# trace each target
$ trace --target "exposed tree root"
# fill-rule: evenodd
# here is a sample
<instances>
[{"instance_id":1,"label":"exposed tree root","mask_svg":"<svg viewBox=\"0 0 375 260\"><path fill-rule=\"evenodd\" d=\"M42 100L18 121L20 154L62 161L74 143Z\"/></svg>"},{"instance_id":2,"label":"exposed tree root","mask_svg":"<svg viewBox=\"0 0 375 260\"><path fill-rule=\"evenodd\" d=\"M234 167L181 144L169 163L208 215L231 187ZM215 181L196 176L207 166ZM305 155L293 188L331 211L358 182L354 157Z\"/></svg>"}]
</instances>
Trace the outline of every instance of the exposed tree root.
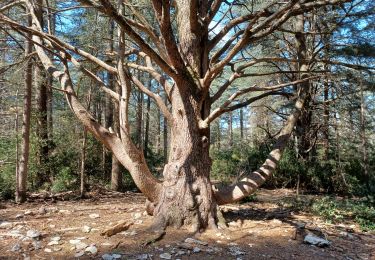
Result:
<instances>
[{"instance_id":1,"label":"exposed tree root","mask_svg":"<svg viewBox=\"0 0 375 260\"><path fill-rule=\"evenodd\" d=\"M114 235L118 233L126 230L135 223L127 221L121 221L116 225L107 229L101 233L102 236L106 236L109 237Z\"/></svg>"}]
</instances>

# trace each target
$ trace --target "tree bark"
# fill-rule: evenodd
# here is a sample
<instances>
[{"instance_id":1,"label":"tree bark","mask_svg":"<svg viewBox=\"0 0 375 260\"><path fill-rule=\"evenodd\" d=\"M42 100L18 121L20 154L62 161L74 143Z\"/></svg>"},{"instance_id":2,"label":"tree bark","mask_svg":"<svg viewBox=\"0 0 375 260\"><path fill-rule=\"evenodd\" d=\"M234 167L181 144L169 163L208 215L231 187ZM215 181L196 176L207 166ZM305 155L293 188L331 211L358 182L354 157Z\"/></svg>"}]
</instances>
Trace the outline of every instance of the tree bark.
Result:
<instances>
[{"instance_id":1,"label":"tree bark","mask_svg":"<svg viewBox=\"0 0 375 260\"><path fill-rule=\"evenodd\" d=\"M29 59L26 66L24 91L23 108L22 136L21 154L16 182L16 202L22 203L26 201L27 182L28 168L29 159L30 137L31 106L32 84L32 64L31 59ZM32 53L32 44L31 40L26 40L25 49L25 56L26 56ZM31 19L29 16L29 25L31 25Z\"/></svg>"},{"instance_id":2,"label":"tree bark","mask_svg":"<svg viewBox=\"0 0 375 260\"><path fill-rule=\"evenodd\" d=\"M43 68L42 64L37 63L34 70L35 76L35 82L37 91L36 95L37 105L37 131L38 141L37 162L38 164L36 180L36 187L40 187L46 182L50 182L50 173L48 156L49 152L48 135L48 115L47 99L48 101L47 92L47 72ZM42 27L44 23L43 18L43 7L44 5L43 0L37 0L37 3L35 11L36 16Z\"/></svg>"}]
</instances>

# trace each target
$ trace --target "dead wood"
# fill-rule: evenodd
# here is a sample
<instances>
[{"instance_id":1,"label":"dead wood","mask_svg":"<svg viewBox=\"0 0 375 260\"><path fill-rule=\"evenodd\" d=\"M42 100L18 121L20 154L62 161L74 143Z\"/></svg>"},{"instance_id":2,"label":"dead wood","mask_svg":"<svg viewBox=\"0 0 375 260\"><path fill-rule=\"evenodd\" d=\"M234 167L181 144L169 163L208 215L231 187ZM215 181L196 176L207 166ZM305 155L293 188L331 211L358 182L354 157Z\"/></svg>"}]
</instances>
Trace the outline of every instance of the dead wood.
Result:
<instances>
[{"instance_id":1,"label":"dead wood","mask_svg":"<svg viewBox=\"0 0 375 260\"><path fill-rule=\"evenodd\" d=\"M102 236L106 236L109 237L126 230L135 223L127 221L121 221L116 225L107 229L101 233Z\"/></svg>"}]
</instances>

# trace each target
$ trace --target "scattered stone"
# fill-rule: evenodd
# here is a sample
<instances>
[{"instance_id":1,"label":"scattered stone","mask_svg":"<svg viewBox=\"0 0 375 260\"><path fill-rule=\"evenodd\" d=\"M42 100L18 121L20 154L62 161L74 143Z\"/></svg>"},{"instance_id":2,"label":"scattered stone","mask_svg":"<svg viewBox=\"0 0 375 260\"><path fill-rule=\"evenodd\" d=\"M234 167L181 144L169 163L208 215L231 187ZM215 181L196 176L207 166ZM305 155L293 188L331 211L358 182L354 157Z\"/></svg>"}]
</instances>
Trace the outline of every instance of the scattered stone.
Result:
<instances>
[{"instance_id":1,"label":"scattered stone","mask_svg":"<svg viewBox=\"0 0 375 260\"><path fill-rule=\"evenodd\" d=\"M52 241L47 244L49 246L57 245L60 243L57 241Z\"/></svg>"},{"instance_id":2,"label":"scattered stone","mask_svg":"<svg viewBox=\"0 0 375 260\"><path fill-rule=\"evenodd\" d=\"M160 254L159 257L162 259L169 259L167 260L171 259L172 259L172 258L171 254L167 253L162 253L164 254Z\"/></svg>"},{"instance_id":3,"label":"scattered stone","mask_svg":"<svg viewBox=\"0 0 375 260\"><path fill-rule=\"evenodd\" d=\"M75 245L81 243L81 240L77 239L72 239L74 240L69 240L69 243Z\"/></svg>"},{"instance_id":4,"label":"scattered stone","mask_svg":"<svg viewBox=\"0 0 375 260\"><path fill-rule=\"evenodd\" d=\"M93 213L94 214L90 214L89 217L93 219L95 219L100 218L99 214Z\"/></svg>"},{"instance_id":5,"label":"scattered stone","mask_svg":"<svg viewBox=\"0 0 375 260\"><path fill-rule=\"evenodd\" d=\"M58 212L63 214L67 214L72 213L68 210L61 209L61 210L58 211Z\"/></svg>"},{"instance_id":6,"label":"scattered stone","mask_svg":"<svg viewBox=\"0 0 375 260\"><path fill-rule=\"evenodd\" d=\"M24 213L24 215L34 215L32 211L30 210L26 210Z\"/></svg>"},{"instance_id":7,"label":"scattered stone","mask_svg":"<svg viewBox=\"0 0 375 260\"><path fill-rule=\"evenodd\" d=\"M139 220L134 221L134 223L138 225L143 223L143 220L137 219Z\"/></svg>"},{"instance_id":8,"label":"scattered stone","mask_svg":"<svg viewBox=\"0 0 375 260\"><path fill-rule=\"evenodd\" d=\"M186 238L184 242L186 243L193 244L197 244L201 245L206 246L209 244L206 242L191 238Z\"/></svg>"},{"instance_id":9,"label":"scattered stone","mask_svg":"<svg viewBox=\"0 0 375 260\"><path fill-rule=\"evenodd\" d=\"M60 247L54 247L53 249L55 252L60 251L63 249Z\"/></svg>"},{"instance_id":10,"label":"scattered stone","mask_svg":"<svg viewBox=\"0 0 375 260\"><path fill-rule=\"evenodd\" d=\"M103 256L102 254L102 259L104 260L108 260L119 259L123 256L119 254L104 254Z\"/></svg>"},{"instance_id":11,"label":"scattered stone","mask_svg":"<svg viewBox=\"0 0 375 260\"><path fill-rule=\"evenodd\" d=\"M35 250L38 250L42 248L42 245L40 241L33 241L32 243Z\"/></svg>"},{"instance_id":12,"label":"scattered stone","mask_svg":"<svg viewBox=\"0 0 375 260\"><path fill-rule=\"evenodd\" d=\"M344 237L346 237L350 239L354 239L354 236L351 234L347 232L343 231L339 233L341 234L340 235Z\"/></svg>"},{"instance_id":13,"label":"scattered stone","mask_svg":"<svg viewBox=\"0 0 375 260\"><path fill-rule=\"evenodd\" d=\"M236 221L238 222L232 221L228 223L229 226L236 227L241 227L242 224L241 221Z\"/></svg>"},{"instance_id":14,"label":"scattered stone","mask_svg":"<svg viewBox=\"0 0 375 260\"><path fill-rule=\"evenodd\" d=\"M73 256L77 258L83 256L84 255L84 251L81 251L77 253Z\"/></svg>"},{"instance_id":15,"label":"scattered stone","mask_svg":"<svg viewBox=\"0 0 375 260\"><path fill-rule=\"evenodd\" d=\"M245 252L241 250L242 249L236 246L231 246L233 247L229 247L229 253L234 256L243 255L245 254Z\"/></svg>"},{"instance_id":16,"label":"scattered stone","mask_svg":"<svg viewBox=\"0 0 375 260\"><path fill-rule=\"evenodd\" d=\"M149 259L149 255L147 254L141 254L136 256L136 260L148 260Z\"/></svg>"},{"instance_id":17,"label":"scattered stone","mask_svg":"<svg viewBox=\"0 0 375 260\"><path fill-rule=\"evenodd\" d=\"M51 240L52 241L60 241L61 239L61 237L59 236L54 236L56 237L52 237Z\"/></svg>"},{"instance_id":18,"label":"scattered stone","mask_svg":"<svg viewBox=\"0 0 375 260\"><path fill-rule=\"evenodd\" d=\"M1 222L0 225L0 229L7 229L12 227L12 223L11 222L3 221L5 222Z\"/></svg>"},{"instance_id":19,"label":"scattered stone","mask_svg":"<svg viewBox=\"0 0 375 260\"><path fill-rule=\"evenodd\" d=\"M207 253L217 253L222 251L222 249L218 247L215 247L209 246L206 250Z\"/></svg>"},{"instance_id":20,"label":"scattered stone","mask_svg":"<svg viewBox=\"0 0 375 260\"><path fill-rule=\"evenodd\" d=\"M83 232L88 233L90 232L92 228L89 226L85 225L82 229Z\"/></svg>"},{"instance_id":21,"label":"scattered stone","mask_svg":"<svg viewBox=\"0 0 375 260\"><path fill-rule=\"evenodd\" d=\"M134 220L140 219L142 216L142 214L138 212L134 213L132 213L132 216Z\"/></svg>"},{"instance_id":22,"label":"scattered stone","mask_svg":"<svg viewBox=\"0 0 375 260\"><path fill-rule=\"evenodd\" d=\"M18 244L13 245L13 247L11 249L12 252L17 252L21 250L21 248L20 244L16 243Z\"/></svg>"},{"instance_id":23,"label":"scattered stone","mask_svg":"<svg viewBox=\"0 0 375 260\"><path fill-rule=\"evenodd\" d=\"M34 239L38 239L41 235L39 231L35 230L28 230L26 234L26 236Z\"/></svg>"},{"instance_id":24,"label":"scattered stone","mask_svg":"<svg viewBox=\"0 0 375 260\"><path fill-rule=\"evenodd\" d=\"M271 222L272 224L277 225L281 225L282 223L283 222L278 219L272 219Z\"/></svg>"},{"instance_id":25,"label":"scattered stone","mask_svg":"<svg viewBox=\"0 0 375 260\"><path fill-rule=\"evenodd\" d=\"M52 249L48 248L46 248L45 247L44 252L51 253L52 253Z\"/></svg>"},{"instance_id":26,"label":"scattered stone","mask_svg":"<svg viewBox=\"0 0 375 260\"><path fill-rule=\"evenodd\" d=\"M18 214L14 217L17 219L23 218L25 216L22 214Z\"/></svg>"},{"instance_id":27,"label":"scattered stone","mask_svg":"<svg viewBox=\"0 0 375 260\"><path fill-rule=\"evenodd\" d=\"M90 253L93 255L95 255L98 251L97 247L95 245L91 245L85 249L85 252L89 252Z\"/></svg>"},{"instance_id":28,"label":"scattered stone","mask_svg":"<svg viewBox=\"0 0 375 260\"><path fill-rule=\"evenodd\" d=\"M176 256L184 255L187 253L185 252L186 251L180 250L176 253Z\"/></svg>"},{"instance_id":29,"label":"scattered stone","mask_svg":"<svg viewBox=\"0 0 375 260\"><path fill-rule=\"evenodd\" d=\"M194 247L193 249L193 253L198 253L202 250L198 247Z\"/></svg>"},{"instance_id":30,"label":"scattered stone","mask_svg":"<svg viewBox=\"0 0 375 260\"><path fill-rule=\"evenodd\" d=\"M45 207L41 206L38 211L39 214L43 215L47 213L47 211Z\"/></svg>"},{"instance_id":31,"label":"scattered stone","mask_svg":"<svg viewBox=\"0 0 375 260\"><path fill-rule=\"evenodd\" d=\"M55 228L57 226L52 224L48 226L51 228Z\"/></svg>"},{"instance_id":32,"label":"scattered stone","mask_svg":"<svg viewBox=\"0 0 375 260\"><path fill-rule=\"evenodd\" d=\"M307 234L304 239L304 243L305 243L313 245L320 247L326 247L330 245L331 243L331 242L327 240L316 236L312 234Z\"/></svg>"},{"instance_id":33,"label":"scattered stone","mask_svg":"<svg viewBox=\"0 0 375 260\"><path fill-rule=\"evenodd\" d=\"M76 249L78 250L82 250L87 248L89 246L85 243L82 242L75 244Z\"/></svg>"}]
</instances>

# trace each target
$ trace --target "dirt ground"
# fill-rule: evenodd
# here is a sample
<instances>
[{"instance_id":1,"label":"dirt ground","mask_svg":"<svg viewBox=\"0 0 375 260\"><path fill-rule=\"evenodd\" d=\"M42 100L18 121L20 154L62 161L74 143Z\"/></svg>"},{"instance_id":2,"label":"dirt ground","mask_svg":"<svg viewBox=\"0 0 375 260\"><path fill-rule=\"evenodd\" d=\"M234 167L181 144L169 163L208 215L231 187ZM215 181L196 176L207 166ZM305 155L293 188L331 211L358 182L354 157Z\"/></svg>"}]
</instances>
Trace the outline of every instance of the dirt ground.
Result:
<instances>
[{"instance_id":1,"label":"dirt ground","mask_svg":"<svg viewBox=\"0 0 375 260\"><path fill-rule=\"evenodd\" d=\"M281 208L277 202L283 198L293 196L293 192L289 190L260 190L256 202L227 205L221 208L229 226L226 230L210 231L197 235L191 234L186 230L168 229L165 236L160 240L148 245L143 245L150 235L146 230L152 221L152 217L145 214L144 197L136 193L119 193L99 192L90 199L65 201L37 198L23 205L6 202L0 204L0 259L137 259L141 260L152 259L269 259L370 259L375 259L375 235L361 232L356 224L348 223L337 225L327 224L318 217ZM108 227L125 220L134 223L128 230L109 237L100 236L100 233ZM325 236L332 243L327 247L323 248L303 243L304 236L310 232L320 236ZM189 240L185 242L186 237L198 240Z\"/></svg>"}]
</instances>

